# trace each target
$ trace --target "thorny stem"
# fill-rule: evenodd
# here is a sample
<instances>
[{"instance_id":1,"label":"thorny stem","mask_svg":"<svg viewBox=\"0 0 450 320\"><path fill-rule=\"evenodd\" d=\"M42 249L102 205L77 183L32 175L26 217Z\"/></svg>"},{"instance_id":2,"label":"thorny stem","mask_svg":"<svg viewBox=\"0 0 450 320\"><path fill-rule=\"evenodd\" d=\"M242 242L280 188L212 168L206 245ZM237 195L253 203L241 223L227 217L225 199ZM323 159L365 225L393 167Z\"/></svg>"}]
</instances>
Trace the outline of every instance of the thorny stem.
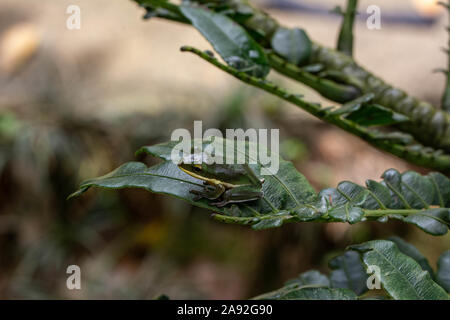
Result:
<instances>
[{"instance_id":1,"label":"thorny stem","mask_svg":"<svg viewBox=\"0 0 450 320\"><path fill-rule=\"evenodd\" d=\"M254 217L241 217L229 216L221 214L213 214L212 217L217 221L224 223L231 224L248 225L256 223L265 220L273 219L274 217L273 215L269 215ZM283 216L279 216L278 218L282 218L287 221L288 221L293 218L293 216L288 214L287 214Z\"/></svg>"},{"instance_id":2,"label":"thorny stem","mask_svg":"<svg viewBox=\"0 0 450 320\"><path fill-rule=\"evenodd\" d=\"M384 209L382 210L363 210L364 214L365 212L365 217L380 217L386 215L396 214L405 215L415 214L425 210L415 209Z\"/></svg>"},{"instance_id":3,"label":"thorny stem","mask_svg":"<svg viewBox=\"0 0 450 320\"><path fill-rule=\"evenodd\" d=\"M241 217L229 216L221 214L216 213L212 215L214 219L218 221L223 223L243 225L251 225L264 220L268 220L276 218L283 219L284 223L297 222L298 220L295 216L290 214L287 211L286 214L275 217L273 215L269 215L254 217ZM369 210L363 209L364 217L370 220L375 220L383 216L396 215L406 216L426 211L426 209L391 209ZM330 218L326 216L312 221L310 222L337 222L337 220L330 219ZM448 226L448 222L443 222L446 223Z\"/></svg>"},{"instance_id":4,"label":"thorny stem","mask_svg":"<svg viewBox=\"0 0 450 320\"><path fill-rule=\"evenodd\" d=\"M445 171L450 169L450 155L437 155L433 153L424 153L411 149L407 146L395 143L387 139L381 139L367 128L345 119L338 115L334 115L329 112L329 108L325 109L317 104L310 103L302 99L297 95L290 93L274 84L265 80L253 77L221 63L220 61L204 52L192 47L184 46L180 51L193 53L215 66L238 79L248 84L261 89L286 101L290 102L318 118L326 122L334 125L361 138L376 147L418 165L427 166L431 166L435 169Z\"/></svg>"},{"instance_id":5,"label":"thorny stem","mask_svg":"<svg viewBox=\"0 0 450 320\"><path fill-rule=\"evenodd\" d=\"M353 30L354 22L356 14L356 10L358 2L358 0L347 0L347 7L344 16L340 32L338 39L337 50L351 56L353 55Z\"/></svg>"}]
</instances>

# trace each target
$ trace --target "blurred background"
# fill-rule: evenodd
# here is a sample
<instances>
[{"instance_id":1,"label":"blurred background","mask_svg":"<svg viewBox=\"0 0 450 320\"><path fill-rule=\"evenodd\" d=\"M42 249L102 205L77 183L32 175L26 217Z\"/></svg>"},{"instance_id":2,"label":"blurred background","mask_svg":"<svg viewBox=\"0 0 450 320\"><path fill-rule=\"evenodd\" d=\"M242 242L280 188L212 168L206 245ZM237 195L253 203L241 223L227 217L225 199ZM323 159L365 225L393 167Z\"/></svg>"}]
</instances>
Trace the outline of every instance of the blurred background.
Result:
<instances>
[{"instance_id":1,"label":"blurred background","mask_svg":"<svg viewBox=\"0 0 450 320\"><path fill-rule=\"evenodd\" d=\"M92 190L79 198L67 202L66 198L85 179L104 174L126 161L135 160L133 152L141 146L167 141L175 128L191 128L194 120L203 120L203 128L280 128L282 153L320 190L347 179L361 184L367 179L377 179L387 169L427 171L375 150L360 140L315 119L297 108L244 85L192 55L180 53L179 48L187 44L208 50L210 46L193 28L162 20L142 21L144 12L130 0L1 0L0 5L0 299L26 298L151 299L163 293L175 299L243 299L280 287L284 281L312 268L327 272L327 261L350 244L397 235L413 243L435 264L440 253L450 248L450 237L433 237L403 223L316 224L310 223L287 225L279 229L256 232L244 227L215 223L209 213L174 199L137 190L108 191ZM356 26L356 59L375 74L418 97L438 104L444 85L444 77L431 71L446 66L446 57L440 49L447 44L447 15L431 0L378 0L382 15L382 30L369 31L363 16L370 1L360 1L360 18ZM284 25L304 27L314 41L334 47L340 19L329 11L337 5L345 5L344 0L273 0L255 2L271 13ZM272 72L269 78L314 101L329 103L306 87L281 78ZM66 268L73 264L81 266L82 290L68 290ZM68 5L78 5L81 10L81 30L69 30L66 25Z\"/></svg>"}]
</instances>

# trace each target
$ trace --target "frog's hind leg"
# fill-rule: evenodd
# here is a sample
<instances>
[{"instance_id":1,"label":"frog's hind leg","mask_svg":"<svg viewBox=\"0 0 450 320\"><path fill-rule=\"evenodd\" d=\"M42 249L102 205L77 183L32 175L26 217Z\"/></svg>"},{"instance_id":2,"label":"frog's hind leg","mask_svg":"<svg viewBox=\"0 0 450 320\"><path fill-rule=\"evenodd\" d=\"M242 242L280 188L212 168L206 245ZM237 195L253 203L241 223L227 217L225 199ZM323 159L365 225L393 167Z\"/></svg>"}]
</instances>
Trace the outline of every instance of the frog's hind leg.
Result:
<instances>
[{"instance_id":1,"label":"frog's hind leg","mask_svg":"<svg viewBox=\"0 0 450 320\"><path fill-rule=\"evenodd\" d=\"M195 195L195 198L194 196L193 201L198 201L203 198L204 198L204 192L196 190L191 190L188 192Z\"/></svg>"},{"instance_id":2,"label":"frog's hind leg","mask_svg":"<svg viewBox=\"0 0 450 320\"><path fill-rule=\"evenodd\" d=\"M191 190L189 191L190 193L195 195L194 199L192 200L196 201L201 200L199 199L205 198L209 200L216 200L224 193L225 189L223 186L219 185L214 186L210 185L206 185L203 189L204 190Z\"/></svg>"},{"instance_id":3,"label":"frog's hind leg","mask_svg":"<svg viewBox=\"0 0 450 320\"><path fill-rule=\"evenodd\" d=\"M220 208L225 206L229 204L232 204L241 203L254 201L260 199L260 196L255 196L255 197L243 199L230 199L224 198L222 201L218 202L211 203L211 204Z\"/></svg>"},{"instance_id":4,"label":"frog's hind leg","mask_svg":"<svg viewBox=\"0 0 450 320\"><path fill-rule=\"evenodd\" d=\"M222 197L222 201L213 203L210 203L218 207L223 207L227 205L227 204L248 202L257 200L263 197L263 191L258 191L248 190L247 186L238 187L233 189L228 190L224 192Z\"/></svg>"}]
</instances>

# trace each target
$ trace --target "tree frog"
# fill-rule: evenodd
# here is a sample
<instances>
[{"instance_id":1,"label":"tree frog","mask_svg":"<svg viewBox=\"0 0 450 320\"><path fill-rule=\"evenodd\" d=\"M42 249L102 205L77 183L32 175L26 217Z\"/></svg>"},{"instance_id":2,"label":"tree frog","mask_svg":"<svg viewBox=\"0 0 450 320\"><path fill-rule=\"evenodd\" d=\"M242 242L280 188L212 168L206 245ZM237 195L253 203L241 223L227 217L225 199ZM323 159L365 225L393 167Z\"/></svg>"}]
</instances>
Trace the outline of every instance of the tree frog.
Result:
<instances>
[{"instance_id":1,"label":"tree frog","mask_svg":"<svg viewBox=\"0 0 450 320\"><path fill-rule=\"evenodd\" d=\"M239 203L253 201L263 197L262 186L264 179L259 179L247 164L208 164L204 162L200 164L196 164L181 162L178 166L182 171L195 178L202 180L204 187L202 191L194 190L189 191L197 196L193 199L196 201L202 198L216 201L210 204L221 207L231 203Z\"/></svg>"}]
</instances>

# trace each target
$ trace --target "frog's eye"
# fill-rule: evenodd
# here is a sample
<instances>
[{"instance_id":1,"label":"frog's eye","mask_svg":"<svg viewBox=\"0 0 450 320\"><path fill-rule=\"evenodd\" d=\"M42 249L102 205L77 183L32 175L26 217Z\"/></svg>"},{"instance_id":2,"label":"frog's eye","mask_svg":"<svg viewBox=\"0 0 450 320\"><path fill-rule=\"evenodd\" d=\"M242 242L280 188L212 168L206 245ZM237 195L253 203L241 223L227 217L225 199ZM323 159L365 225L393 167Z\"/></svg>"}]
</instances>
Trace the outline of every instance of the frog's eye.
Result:
<instances>
[{"instance_id":1,"label":"frog's eye","mask_svg":"<svg viewBox=\"0 0 450 320\"><path fill-rule=\"evenodd\" d=\"M202 168L200 164L197 164L193 166L194 171L199 172L203 169Z\"/></svg>"}]
</instances>

